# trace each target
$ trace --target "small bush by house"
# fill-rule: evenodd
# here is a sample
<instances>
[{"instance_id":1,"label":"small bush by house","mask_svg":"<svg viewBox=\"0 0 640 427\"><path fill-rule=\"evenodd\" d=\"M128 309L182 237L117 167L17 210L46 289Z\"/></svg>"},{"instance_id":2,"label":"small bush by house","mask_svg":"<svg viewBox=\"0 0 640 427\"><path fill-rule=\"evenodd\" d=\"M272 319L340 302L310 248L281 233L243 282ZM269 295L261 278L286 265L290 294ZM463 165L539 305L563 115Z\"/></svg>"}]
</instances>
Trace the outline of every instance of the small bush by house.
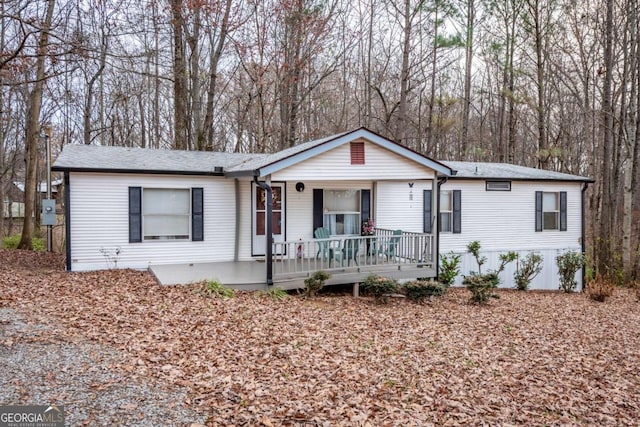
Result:
<instances>
[{"instance_id":1,"label":"small bush by house","mask_svg":"<svg viewBox=\"0 0 640 427\"><path fill-rule=\"evenodd\" d=\"M408 299L417 302L421 302L430 298L444 295L449 287L445 285L432 280L417 280L405 283L403 287L404 293Z\"/></svg>"},{"instance_id":2,"label":"small bush by house","mask_svg":"<svg viewBox=\"0 0 640 427\"><path fill-rule=\"evenodd\" d=\"M396 280L372 274L367 277L360 285L364 292L373 296L376 301L382 303L388 303L388 295L398 292L398 284Z\"/></svg>"}]
</instances>

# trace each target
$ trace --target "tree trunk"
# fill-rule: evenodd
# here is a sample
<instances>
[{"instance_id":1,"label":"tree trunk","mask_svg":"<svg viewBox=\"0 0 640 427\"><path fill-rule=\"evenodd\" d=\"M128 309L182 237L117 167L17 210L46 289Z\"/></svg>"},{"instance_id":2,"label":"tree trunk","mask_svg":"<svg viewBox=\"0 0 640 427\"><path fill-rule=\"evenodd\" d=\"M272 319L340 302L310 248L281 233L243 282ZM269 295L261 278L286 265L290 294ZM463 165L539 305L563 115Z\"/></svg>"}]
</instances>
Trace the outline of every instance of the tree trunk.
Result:
<instances>
[{"instance_id":1,"label":"tree trunk","mask_svg":"<svg viewBox=\"0 0 640 427\"><path fill-rule=\"evenodd\" d=\"M407 104L409 80L409 60L411 45L412 20L410 6L410 0L404 0L404 9L403 14L404 22L403 35L404 35L402 51L400 83L400 100L399 104L397 125L394 139L399 143L404 143L406 128L408 124L407 117Z\"/></svg>"},{"instance_id":2,"label":"tree trunk","mask_svg":"<svg viewBox=\"0 0 640 427\"><path fill-rule=\"evenodd\" d=\"M201 18L200 20L201 8L199 2L193 2L191 5L193 31L190 34L186 29L184 34L187 34L187 42L189 46L189 70L190 86L188 90L190 103L186 106L188 126L187 127L188 149L204 150L204 144L200 145L200 141L199 136L202 131L202 122L201 113L202 105L199 44L200 40Z\"/></svg>"},{"instance_id":3,"label":"tree trunk","mask_svg":"<svg viewBox=\"0 0 640 427\"><path fill-rule=\"evenodd\" d=\"M468 147L468 138L469 120L471 101L471 82L473 51L473 40L475 21L475 0L467 0L466 30L465 47L465 60L464 83L463 108L460 139L459 144L460 149L458 155L461 160L466 158Z\"/></svg>"},{"instance_id":4,"label":"tree trunk","mask_svg":"<svg viewBox=\"0 0 640 427\"><path fill-rule=\"evenodd\" d=\"M536 61L536 77L537 99L536 109L538 138L537 144L538 152L538 162L537 166L542 169L546 169L550 158L549 148L547 142L545 115L546 102L545 99L545 83L543 49L543 37L541 25L541 13L539 0L529 1L529 8L533 22L534 38Z\"/></svg>"},{"instance_id":5,"label":"tree trunk","mask_svg":"<svg viewBox=\"0 0 640 427\"><path fill-rule=\"evenodd\" d=\"M365 106L366 110L366 118L365 125L368 127L372 126L373 121L372 120L373 116L372 107L373 98L372 91L373 87L372 76L372 66L374 26L375 18L375 2L372 0L370 7L369 23L368 28L368 39L366 65L366 102Z\"/></svg>"},{"instance_id":6,"label":"tree trunk","mask_svg":"<svg viewBox=\"0 0 640 427\"><path fill-rule=\"evenodd\" d=\"M0 125L0 239L4 238L5 198L5 175L7 170L5 166L5 143L4 126ZM0 51L5 52L5 41L6 29L4 20L5 14L5 2L0 2ZM4 92L2 89L4 85L4 80L1 72L0 74L0 124L4 122L5 117L4 106Z\"/></svg>"},{"instance_id":7,"label":"tree trunk","mask_svg":"<svg viewBox=\"0 0 640 427\"><path fill-rule=\"evenodd\" d=\"M211 54L209 76L209 84L207 93L206 108L206 113L201 134L198 137L200 145L205 145L212 148L214 145L214 135L213 126L214 106L215 98L217 94L217 83L218 65L228 33L228 26L232 0L226 0L225 9L217 41L214 43L213 37L210 41L211 47Z\"/></svg>"},{"instance_id":8,"label":"tree trunk","mask_svg":"<svg viewBox=\"0 0 640 427\"><path fill-rule=\"evenodd\" d=\"M639 151L638 146L638 122L640 115L638 111L638 86L640 79L638 69L638 38L639 34L637 0L627 0L626 5L629 41L627 45L628 49L625 75L628 75L631 87L629 93L629 107L625 109L627 127L626 131L627 143L627 150L624 165L623 208L622 241L622 258L625 281L630 282L635 279L636 273L634 269L635 260L633 244L635 240L633 234L633 211L637 185Z\"/></svg>"},{"instance_id":9,"label":"tree trunk","mask_svg":"<svg viewBox=\"0 0 640 427\"><path fill-rule=\"evenodd\" d=\"M184 25L183 8L182 0L170 0L171 11L172 15L173 41L173 65L174 83L173 87L174 115L174 135L173 148L181 150L185 150L189 147L188 134L188 122L186 100L187 102L187 72L183 29Z\"/></svg>"},{"instance_id":10,"label":"tree trunk","mask_svg":"<svg viewBox=\"0 0 640 427\"><path fill-rule=\"evenodd\" d=\"M428 109L426 133L426 154L430 156L437 156L437 148L434 150L433 143L433 131L434 123L433 119L436 87L437 53L438 33L439 26L438 25L438 6L436 2L434 13L434 20L435 24L434 31L434 39L432 49L431 76L429 100L427 105Z\"/></svg>"},{"instance_id":11,"label":"tree trunk","mask_svg":"<svg viewBox=\"0 0 640 427\"><path fill-rule=\"evenodd\" d=\"M40 128L39 124L43 89L45 78L45 63L49 41L49 36L55 4L55 0L48 0L46 15L42 27L38 44L36 62L36 77L33 89L30 94L26 121L25 144L27 165L25 181L25 190L24 197L25 207L22 233L18 248L32 250L35 225L33 219L35 211L35 201L38 186L37 175L38 144L40 137Z\"/></svg>"},{"instance_id":12,"label":"tree trunk","mask_svg":"<svg viewBox=\"0 0 640 427\"><path fill-rule=\"evenodd\" d=\"M602 117L602 135L603 139L602 156L602 162L611 161L612 151L612 146L614 142L613 133L613 109L612 92L614 60L613 55L613 41L614 37L613 26L613 16L614 0L606 0L605 36L604 57L605 76L603 82ZM597 254L597 266L600 271L606 272L611 259L611 248L613 212L612 198L615 190L612 185L612 172L610 167L604 167L602 171L602 195L600 211L599 248Z\"/></svg>"},{"instance_id":13,"label":"tree trunk","mask_svg":"<svg viewBox=\"0 0 640 427\"><path fill-rule=\"evenodd\" d=\"M91 113L94 107L93 102L95 83L102 74L106 65L106 57L108 49L108 39L104 29L103 30L101 41L101 47L99 67L95 74L91 77L87 84L85 105L83 115L83 141L85 145L91 145Z\"/></svg>"}]
</instances>

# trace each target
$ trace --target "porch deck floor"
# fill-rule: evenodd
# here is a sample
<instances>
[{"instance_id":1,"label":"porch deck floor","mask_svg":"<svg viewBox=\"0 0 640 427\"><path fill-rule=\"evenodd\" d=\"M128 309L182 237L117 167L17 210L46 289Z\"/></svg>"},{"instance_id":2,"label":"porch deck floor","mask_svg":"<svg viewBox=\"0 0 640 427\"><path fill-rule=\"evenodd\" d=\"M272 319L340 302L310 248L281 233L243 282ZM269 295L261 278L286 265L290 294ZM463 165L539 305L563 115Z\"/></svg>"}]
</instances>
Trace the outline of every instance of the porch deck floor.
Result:
<instances>
[{"instance_id":1,"label":"porch deck floor","mask_svg":"<svg viewBox=\"0 0 640 427\"><path fill-rule=\"evenodd\" d=\"M253 261L223 262L212 262L181 264L159 264L150 266L149 269L161 285L170 285L187 284L207 280L217 280L225 285L236 289L247 290L260 290L266 288L266 262L258 260ZM435 270L432 266L401 265L382 263L374 265L352 265L348 267L336 268L328 270L332 277L325 284L330 285L354 283L362 280L370 274L374 273L399 279L407 279L419 277L435 277ZM284 289L293 289L303 287L304 278L308 277L308 272L298 271L289 273L274 277L274 285Z\"/></svg>"},{"instance_id":2,"label":"porch deck floor","mask_svg":"<svg viewBox=\"0 0 640 427\"><path fill-rule=\"evenodd\" d=\"M250 287L263 288L265 284L266 270L266 266L265 262L255 261L242 261L234 262L215 262L180 264L165 264L151 265L149 269L159 282L160 284L165 285L188 284L205 280L211 280L215 279L228 286Z\"/></svg>"}]
</instances>

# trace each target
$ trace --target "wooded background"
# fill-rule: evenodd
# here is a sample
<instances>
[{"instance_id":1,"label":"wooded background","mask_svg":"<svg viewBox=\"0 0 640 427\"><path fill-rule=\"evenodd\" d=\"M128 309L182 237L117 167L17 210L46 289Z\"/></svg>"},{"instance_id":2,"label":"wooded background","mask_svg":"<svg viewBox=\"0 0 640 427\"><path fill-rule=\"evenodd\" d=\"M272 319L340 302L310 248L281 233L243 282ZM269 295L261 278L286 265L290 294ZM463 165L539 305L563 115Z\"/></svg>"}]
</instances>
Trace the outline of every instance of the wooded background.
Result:
<instances>
[{"instance_id":1,"label":"wooded background","mask_svg":"<svg viewBox=\"0 0 640 427\"><path fill-rule=\"evenodd\" d=\"M147 0L0 0L0 199L4 200L14 180L27 180L25 216L32 217L37 181L45 178L43 126L50 126L54 154L70 143L242 152L270 152L318 137L363 126L436 159L505 162L593 177L596 181L587 192L588 255L591 267L613 274L618 281L638 279L639 253L638 139L640 134L639 0ZM26 220L21 246L30 248L33 229Z\"/></svg>"}]
</instances>

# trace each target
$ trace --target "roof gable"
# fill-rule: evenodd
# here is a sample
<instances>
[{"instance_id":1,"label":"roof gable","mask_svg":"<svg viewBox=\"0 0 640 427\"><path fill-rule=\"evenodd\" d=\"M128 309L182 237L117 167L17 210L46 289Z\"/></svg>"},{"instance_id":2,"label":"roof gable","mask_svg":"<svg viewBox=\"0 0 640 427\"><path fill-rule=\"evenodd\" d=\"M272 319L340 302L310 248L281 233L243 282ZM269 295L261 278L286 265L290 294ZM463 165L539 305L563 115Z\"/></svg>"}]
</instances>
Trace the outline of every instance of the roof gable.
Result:
<instances>
[{"instance_id":1,"label":"roof gable","mask_svg":"<svg viewBox=\"0 0 640 427\"><path fill-rule=\"evenodd\" d=\"M364 128L353 131L339 134L297 145L288 149L260 158L251 159L228 170L232 174L244 175L249 173L260 176L267 176L326 152L355 140L362 139L386 149L398 155L406 158L446 176L452 175L453 171L444 164L429 158L392 141Z\"/></svg>"}]
</instances>

